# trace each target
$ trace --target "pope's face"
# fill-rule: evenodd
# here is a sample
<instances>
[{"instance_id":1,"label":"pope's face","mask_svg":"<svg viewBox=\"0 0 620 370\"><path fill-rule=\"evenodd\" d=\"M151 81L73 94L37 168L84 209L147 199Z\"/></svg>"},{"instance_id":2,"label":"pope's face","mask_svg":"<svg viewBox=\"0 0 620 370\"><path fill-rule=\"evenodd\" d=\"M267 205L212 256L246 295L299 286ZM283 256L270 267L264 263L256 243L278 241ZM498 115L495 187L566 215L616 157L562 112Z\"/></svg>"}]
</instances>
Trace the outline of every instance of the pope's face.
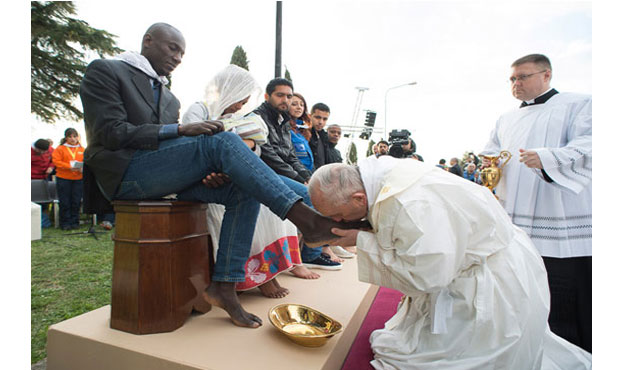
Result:
<instances>
[{"instance_id":1,"label":"pope's face","mask_svg":"<svg viewBox=\"0 0 620 370\"><path fill-rule=\"evenodd\" d=\"M526 63L512 68L511 81L514 80L511 84L511 90L514 97L522 101L532 100L545 92L550 87L551 71L541 66L534 63Z\"/></svg>"},{"instance_id":2,"label":"pope's face","mask_svg":"<svg viewBox=\"0 0 620 370\"><path fill-rule=\"evenodd\" d=\"M354 193L348 201L341 205L338 205L332 201L329 197L325 197L320 191L316 190L311 195L312 204L313 204L316 210L326 217L328 217L337 222L346 221L357 221L367 216L368 210L366 194L362 192Z\"/></svg>"}]
</instances>

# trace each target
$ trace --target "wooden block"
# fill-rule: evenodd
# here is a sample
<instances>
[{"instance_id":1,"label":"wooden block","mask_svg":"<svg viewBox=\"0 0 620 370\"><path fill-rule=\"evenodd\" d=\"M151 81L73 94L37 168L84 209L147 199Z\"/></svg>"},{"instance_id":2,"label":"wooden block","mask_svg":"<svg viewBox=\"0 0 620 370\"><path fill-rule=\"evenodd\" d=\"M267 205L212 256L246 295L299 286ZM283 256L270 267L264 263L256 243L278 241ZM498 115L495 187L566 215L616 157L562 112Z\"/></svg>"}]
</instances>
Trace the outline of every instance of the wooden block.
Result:
<instances>
[{"instance_id":1,"label":"wooden block","mask_svg":"<svg viewBox=\"0 0 620 370\"><path fill-rule=\"evenodd\" d=\"M204 299L202 293L209 284L214 262L213 257L213 249L206 225L206 204L175 201L114 201L116 219L112 285L111 319L109 324L112 328L136 334L147 334L169 332L181 327L193 310L204 313L212 308Z\"/></svg>"}]
</instances>

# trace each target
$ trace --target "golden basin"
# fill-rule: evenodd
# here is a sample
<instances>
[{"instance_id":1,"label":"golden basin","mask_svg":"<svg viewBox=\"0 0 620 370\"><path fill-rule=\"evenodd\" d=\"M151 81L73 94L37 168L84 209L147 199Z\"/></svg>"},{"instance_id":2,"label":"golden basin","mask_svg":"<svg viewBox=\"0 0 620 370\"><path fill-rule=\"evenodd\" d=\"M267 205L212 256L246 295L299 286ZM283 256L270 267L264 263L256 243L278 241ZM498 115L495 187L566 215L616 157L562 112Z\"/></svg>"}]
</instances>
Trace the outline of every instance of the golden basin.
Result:
<instances>
[{"instance_id":1,"label":"golden basin","mask_svg":"<svg viewBox=\"0 0 620 370\"><path fill-rule=\"evenodd\" d=\"M324 345L328 339L342 331L343 327L341 323L316 310L304 305L296 304L280 304L270 309L268 317L271 323L281 332L294 342L301 345L309 347L318 347Z\"/></svg>"}]
</instances>

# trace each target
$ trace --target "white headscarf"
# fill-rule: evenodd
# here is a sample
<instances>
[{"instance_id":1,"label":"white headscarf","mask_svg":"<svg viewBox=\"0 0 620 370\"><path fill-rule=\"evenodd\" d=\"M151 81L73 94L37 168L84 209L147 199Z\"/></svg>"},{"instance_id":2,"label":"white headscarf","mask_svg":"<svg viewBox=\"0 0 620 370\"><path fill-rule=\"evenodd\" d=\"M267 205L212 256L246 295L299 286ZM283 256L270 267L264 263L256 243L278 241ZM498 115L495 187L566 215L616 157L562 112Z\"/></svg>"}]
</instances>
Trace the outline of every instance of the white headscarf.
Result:
<instances>
[{"instance_id":1,"label":"white headscarf","mask_svg":"<svg viewBox=\"0 0 620 370\"><path fill-rule=\"evenodd\" d=\"M164 85L168 85L168 79L164 76L159 76L155 71L150 63L147 58L140 54L134 51L127 51L120 54L113 58L114 59L121 60L130 65L140 70L146 74L150 77L158 80Z\"/></svg>"},{"instance_id":2,"label":"white headscarf","mask_svg":"<svg viewBox=\"0 0 620 370\"><path fill-rule=\"evenodd\" d=\"M260 95L261 89L257 82L248 71L240 67L231 64L215 75L211 81L207 84L205 91L205 102L211 119L219 119L225 109L232 105L250 96L250 99L239 112L235 112L235 116L243 116L258 104L251 100L256 100Z\"/></svg>"}]
</instances>

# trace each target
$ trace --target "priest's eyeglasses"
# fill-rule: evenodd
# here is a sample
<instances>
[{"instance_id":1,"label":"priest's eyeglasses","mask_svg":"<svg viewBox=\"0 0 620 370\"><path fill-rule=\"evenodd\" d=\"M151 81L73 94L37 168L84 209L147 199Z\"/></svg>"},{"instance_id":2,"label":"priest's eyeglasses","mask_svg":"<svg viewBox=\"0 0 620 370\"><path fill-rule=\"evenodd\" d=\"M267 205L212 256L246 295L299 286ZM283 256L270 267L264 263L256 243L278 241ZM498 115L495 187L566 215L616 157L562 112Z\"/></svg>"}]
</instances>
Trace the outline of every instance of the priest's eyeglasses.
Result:
<instances>
[{"instance_id":1,"label":"priest's eyeglasses","mask_svg":"<svg viewBox=\"0 0 620 370\"><path fill-rule=\"evenodd\" d=\"M546 72L547 71L545 68L545 70L529 74L523 75L519 75L515 77L514 76L509 78L509 82L514 83L517 81L521 81L521 82L526 80L530 77L534 75Z\"/></svg>"}]
</instances>

